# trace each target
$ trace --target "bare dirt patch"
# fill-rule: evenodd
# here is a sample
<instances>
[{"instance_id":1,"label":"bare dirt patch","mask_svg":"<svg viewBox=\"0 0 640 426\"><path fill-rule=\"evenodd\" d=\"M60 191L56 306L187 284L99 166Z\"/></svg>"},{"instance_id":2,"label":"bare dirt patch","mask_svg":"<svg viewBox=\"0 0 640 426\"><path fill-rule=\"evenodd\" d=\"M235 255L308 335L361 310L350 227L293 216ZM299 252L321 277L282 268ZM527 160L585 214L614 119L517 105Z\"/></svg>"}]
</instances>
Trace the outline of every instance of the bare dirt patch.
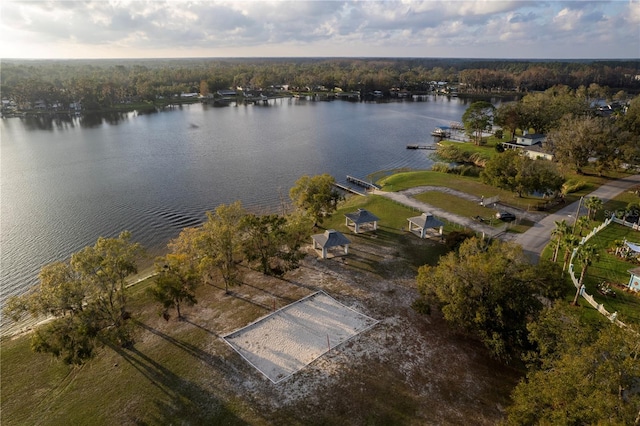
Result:
<instances>
[{"instance_id":1,"label":"bare dirt patch","mask_svg":"<svg viewBox=\"0 0 640 426\"><path fill-rule=\"evenodd\" d=\"M222 289L205 289L198 304L187 312L187 321L166 323L160 319L149 325L177 336L196 327L209 332L198 346L221 361L213 365L204 363L199 373L205 389L245 407L243 416L252 424L459 424L471 421L475 424L494 424L503 417L502 407L508 404L509 393L520 377L519 373L491 360L481 345L456 333L437 315L427 316L416 313L410 306L417 296L415 285L415 270L395 247L377 244L375 237L359 237L350 248L349 255L325 260L319 259L311 248L300 268L287 274L283 279L265 276L247 269L242 286L233 288L233 294L225 295ZM316 359L295 374L275 383L257 371L222 341L220 337L316 291L325 291L341 303L380 322ZM435 243L414 238L410 250L430 250Z\"/></svg>"}]
</instances>

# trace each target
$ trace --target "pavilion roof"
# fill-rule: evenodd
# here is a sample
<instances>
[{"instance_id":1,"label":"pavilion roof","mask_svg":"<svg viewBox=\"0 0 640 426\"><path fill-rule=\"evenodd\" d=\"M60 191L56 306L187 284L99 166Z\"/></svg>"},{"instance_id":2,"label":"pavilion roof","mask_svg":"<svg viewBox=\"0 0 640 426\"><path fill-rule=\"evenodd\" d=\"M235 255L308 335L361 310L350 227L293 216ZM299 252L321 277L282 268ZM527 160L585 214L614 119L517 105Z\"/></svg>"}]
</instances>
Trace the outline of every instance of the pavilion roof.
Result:
<instances>
[{"instance_id":1,"label":"pavilion roof","mask_svg":"<svg viewBox=\"0 0 640 426\"><path fill-rule=\"evenodd\" d=\"M324 248L328 248L332 247L345 245L350 244L351 241L338 231L331 229L326 231L322 234L317 234L312 236L312 238L320 247Z\"/></svg>"},{"instance_id":2,"label":"pavilion roof","mask_svg":"<svg viewBox=\"0 0 640 426\"><path fill-rule=\"evenodd\" d=\"M430 213L422 213L421 216L412 217L407 219L416 225L424 229L429 228L438 228L445 225L444 223L436 218Z\"/></svg>"},{"instance_id":3,"label":"pavilion roof","mask_svg":"<svg viewBox=\"0 0 640 426\"><path fill-rule=\"evenodd\" d=\"M344 215L358 225L366 223L375 222L379 220L379 218L370 212L364 209L359 209L355 212L346 214Z\"/></svg>"}]
</instances>

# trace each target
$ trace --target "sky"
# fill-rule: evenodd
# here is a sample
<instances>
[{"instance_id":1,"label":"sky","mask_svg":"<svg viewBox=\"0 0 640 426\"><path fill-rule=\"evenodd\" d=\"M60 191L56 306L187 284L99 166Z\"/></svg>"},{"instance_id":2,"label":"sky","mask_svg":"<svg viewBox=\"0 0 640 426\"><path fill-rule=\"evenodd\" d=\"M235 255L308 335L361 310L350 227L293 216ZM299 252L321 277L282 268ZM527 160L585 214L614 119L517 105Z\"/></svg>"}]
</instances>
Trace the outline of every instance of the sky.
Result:
<instances>
[{"instance_id":1,"label":"sky","mask_svg":"<svg viewBox=\"0 0 640 426\"><path fill-rule=\"evenodd\" d=\"M360 1L211 1L161 0L136 1L118 0L61 1L1 0L0 5L0 58L169 58L192 57L447 57L470 58L557 59L640 59L640 0L589 1L535 0Z\"/></svg>"}]
</instances>

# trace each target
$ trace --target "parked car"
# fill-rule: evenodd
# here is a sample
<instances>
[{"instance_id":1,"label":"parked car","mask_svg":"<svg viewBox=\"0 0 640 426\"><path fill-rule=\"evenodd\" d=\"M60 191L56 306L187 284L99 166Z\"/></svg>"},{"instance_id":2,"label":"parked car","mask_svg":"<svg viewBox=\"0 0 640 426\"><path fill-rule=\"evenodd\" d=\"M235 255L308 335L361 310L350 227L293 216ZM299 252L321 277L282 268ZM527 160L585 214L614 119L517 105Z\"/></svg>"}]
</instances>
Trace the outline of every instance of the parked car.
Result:
<instances>
[{"instance_id":1,"label":"parked car","mask_svg":"<svg viewBox=\"0 0 640 426\"><path fill-rule=\"evenodd\" d=\"M496 218L505 222L510 222L515 220L516 218L517 217L513 214L509 212L497 212L496 214Z\"/></svg>"}]
</instances>

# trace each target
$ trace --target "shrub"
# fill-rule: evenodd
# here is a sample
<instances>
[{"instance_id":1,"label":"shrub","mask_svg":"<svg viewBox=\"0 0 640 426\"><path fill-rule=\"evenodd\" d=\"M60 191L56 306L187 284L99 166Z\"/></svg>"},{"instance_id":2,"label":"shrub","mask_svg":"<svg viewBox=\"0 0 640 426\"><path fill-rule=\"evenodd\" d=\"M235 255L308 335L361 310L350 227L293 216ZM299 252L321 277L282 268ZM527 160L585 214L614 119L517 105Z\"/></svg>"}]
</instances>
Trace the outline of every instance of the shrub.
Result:
<instances>
[{"instance_id":1,"label":"shrub","mask_svg":"<svg viewBox=\"0 0 640 426\"><path fill-rule=\"evenodd\" d=\"M421 297L417 299L412 303L412 308L417 312L421 314L423 314L430 315L431 311L431 308L430 304L423 298Z\"/></svg>"},{"instance_id":2,"label":"shrub","mask_svg":"<svg viewBox=\"0 0 640 426\"><path fill-rule=\"evenodd\" d=\"M437 162L432 165L432 171L443 173L447 173L450 171L450 167L447 163L441 162Z\"/></svg>"},{"instance_id":3,"label":"shrub","mask_svg":"<svg viewBox=\"0 0 640 426\"><path fill-rule=\"evenodd\" d=\"M561 192L566 195L567 194L575 192L580 190L586 187L587 186L587 182L583 180L578 180L570 179L565 182L562 186Z\"/></svg>"},{"instance_id":4,"label":"shrub","mask_svg":"<svg viewBox=\"0 0 640 426\"><path fill-rule=\"evenodd\" d=\"M448 169L448 173L456 174L462 176L466 176L479 177L481 170L481 168L471 165L459 165Z\"/></svg>"},{"instance_id":5,"label":"shrub","mask_svg":"<svg viewBox=\"0 0 640 426\"><path fill-rule=\"evenodd\" d=\"M457 250L462 243L469 238L475 237L471 231L463 230L465 231L451 231L445 235L445 243L446 247L450 250Z\"/></svg>"}]
</instances>

